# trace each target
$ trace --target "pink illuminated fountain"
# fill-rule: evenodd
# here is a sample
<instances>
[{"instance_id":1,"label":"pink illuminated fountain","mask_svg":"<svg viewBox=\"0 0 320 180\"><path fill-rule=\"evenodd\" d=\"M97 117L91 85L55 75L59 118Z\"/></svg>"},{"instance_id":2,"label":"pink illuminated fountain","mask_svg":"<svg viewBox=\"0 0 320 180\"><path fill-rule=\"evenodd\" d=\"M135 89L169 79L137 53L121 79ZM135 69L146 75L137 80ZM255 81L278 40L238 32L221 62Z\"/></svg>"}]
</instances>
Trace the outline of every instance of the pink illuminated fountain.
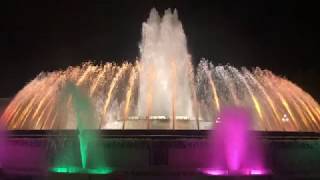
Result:
<instances>
[{"instance_id":1,"label":"pink illuminated fountain","mask_svg":"<svg viewBox=\"0 0 320 180\"><path fill-rule=\"evenodd\" d=\"M218 118L216 128L212 132L209 138L209 143L208 164L206 164L206 168L200 170L209 175L263 175L267 173L267 171L264 165L264 162L262 154L262 149L255 135L249 131L251 120L250 113L244 109L238 108L229 108L231 107L223 109Z\"/></svg>"}]
</instances>

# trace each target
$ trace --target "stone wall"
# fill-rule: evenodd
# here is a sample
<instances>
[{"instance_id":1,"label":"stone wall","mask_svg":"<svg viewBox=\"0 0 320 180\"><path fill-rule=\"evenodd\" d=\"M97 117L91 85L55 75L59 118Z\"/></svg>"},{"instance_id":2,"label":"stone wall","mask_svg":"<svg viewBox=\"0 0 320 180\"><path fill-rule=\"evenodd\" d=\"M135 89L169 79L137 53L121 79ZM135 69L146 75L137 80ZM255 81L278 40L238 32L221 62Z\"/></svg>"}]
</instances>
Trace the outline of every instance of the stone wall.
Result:
<instances>
[{"instance_id":1,"label":"stone wall","mask_svg":"<svg viewBox=\"0 0 320 180\"><path fill-rule=\"evenodd\" d=\"M205 157L207 146L207 142L205 138L191 138L181 139L165 138L161 139L141 138L108 138L101 141L104 148L104 156L106 164L111 167L120 171L132 172L147 171L169 170L182 171L194 171L203 166L208 158ZM73 137L33 138L10 138L5 141L6 145L2 152L7 157L4 163L3 161L1 166L21 171L34 171L38 169L41 171L53 166L56 159L69 159L70 155L64 154L65 150L69 149L73 158L77 158L80 163L80 152L79 143L76 138L77 136ZM320 161L320 141L317 139L306 139L284 140L279 139L273 140L264 138L263 143L265 151L266 166L276 174L318 174L320 169L319 167ZM88 144L88 148L93 148L96 146ZM90 156L95 156L89 153L88 158L90 161ZM44 166L45 163L48 167Z\"/></svg>"}]
</instances>

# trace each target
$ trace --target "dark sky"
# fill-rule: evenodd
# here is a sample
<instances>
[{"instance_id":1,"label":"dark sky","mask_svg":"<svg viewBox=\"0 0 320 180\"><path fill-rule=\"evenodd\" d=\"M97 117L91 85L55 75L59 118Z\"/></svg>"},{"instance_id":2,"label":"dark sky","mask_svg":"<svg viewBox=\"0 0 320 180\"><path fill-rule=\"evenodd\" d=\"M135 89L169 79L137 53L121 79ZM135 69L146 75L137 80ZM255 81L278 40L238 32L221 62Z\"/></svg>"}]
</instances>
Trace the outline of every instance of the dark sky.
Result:
<instances>
[{"instance_id":1,"label":"dark sky","mask_svg":"<svg viewBox=\"0 0 320 180\"><path fill-rule=\"evenodd\" d=\"M141 23L147 19L150 9L155 6L162 14L165 8L177 8L187 36L188 48L193 57L193 62L197 63L201 57L209 58L216 64L230 64L238 67L242 66L253 67L258 66L271 70L277 74L284 76L302 87L319 101L320 97L320 72L318 34L315 27L319 24L318 6L311 1L275 0L230 1L226 0L217 1L189 0L178 1L170 0L138 0L90 1L86 3L78 1L19 1L10 0L1 2L1 19L0 39L1 67L0 76L1 80L0 97L8 97L13 95L40 72L66 68L71 65L78 65L89 59L98 62L116 60L132 60L139 55L138 50L138 44L141 37Z\"/></svg>"}]
</instances>

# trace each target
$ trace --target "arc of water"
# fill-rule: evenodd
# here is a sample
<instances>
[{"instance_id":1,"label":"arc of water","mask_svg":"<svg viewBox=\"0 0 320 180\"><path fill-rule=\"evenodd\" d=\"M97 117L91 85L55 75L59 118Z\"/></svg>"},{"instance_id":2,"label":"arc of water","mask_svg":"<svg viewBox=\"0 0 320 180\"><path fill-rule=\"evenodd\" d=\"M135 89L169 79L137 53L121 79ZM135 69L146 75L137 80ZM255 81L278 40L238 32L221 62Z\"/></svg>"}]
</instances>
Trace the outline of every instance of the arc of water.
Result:
<instances>
[{"instance_id":1,"label":"arc of water","mask_svg":"<svg viewBox=\"0 0 320 180\"><path fill-rule=\"evenodd\" d=\"M283 113L288 112L288 111L285 105L283 104L285 104L281 98L281 95L278 94L275 89L279 87L274 87L274 84L279 84L273 81L277 81L275 80L268 71L262 70L260 68L256 68L254 72L254 74L256 78L266 90L267 91L269 92L270 97L272 97L272 101L275 102L274 105L277 110L278 113ZM280 116L276 119L279 126L277 127L282 128L284 128L281 130L287 130L287 126L283 126L282 127L283 123L281 120L281 116L279 115L277 116Z\"/></svg>"},{"instance_id":2,"label":"arc of water","mask_svg":"<svg viewBox=\"0 0 320 180\"><path fill-rule=\"evenodd\" d=\"M287 97L288 96L289 98L287 99L291 101L290 105L291 104L292 104L295 110L299 117L300 122L301 122L299 126L299 128L302 128L302 124L304 126L304 130L306 130L310 128L311 129L312 129L311 124L307 122L307 118L305 114L303 113L307 111L302 112L303 108L300 106L299 105L300 102L295 98L295 95L292 91L292 89L288 89ZM288 85L287 82L286 85Z\"/></svg>"},{"instance_id":3,"label":"arc of water","mask_svg":"<svg viewBox=\"0 0 320 180\"><path fill-rule=\"evenodd\" d=\"M23 106L30 97L34 91L34 87L39 85L39 77L43 74L39 74L36 78L29 83L22 89L21 89L18 93L10 103L6 109L2 116L8 126L8 127L12 127L12 124L16 122L12 122L12 120L16 120L16 118L19 114L20 116L20 112L23 107Z\"/></svg>"},{"instance_id":4,"label":"arc of water","mask_svg":"<svg viewBox=\"0 0 320 180\"><path fill-rule=\"evenodd\" d=\"M287 96L289 97L288 99L292 102L289 104L293 104L295 111L298 113L300 122L304 125L305 129L304 130L311 129L315 128L314 127L312 123L308 123L308 119L311 119L313 123L314 122L314 118L311 113L311 117L307 106L295 95L299 94L295 88L291 86L291 85L288 80L283 80L285 84L286 88L287 92L288 90ZM302 127L300 126L299 126L300 128ZM310 116L309 118L307 117Z\"/></svg>"},{"instance_id":5,"label":"arc of water","mask_svg":"<svg viewBox=\"0 0 320 180\"><path fill-rule=\"evenodd\" d=\"M112 66L111 63L108 63L104 65L103 68L103 69L98 75L90 89L90 96L92 96L95 92L97 87L101 80L105 78L105 74L111 67Z\"/></svg>"},{"instance_id":6,"label":"arc of water","mask_svg":"<svg viewBox=\"0 0 320 180\"><path fill-rule=\"evenodd\" d=\"M18 126L18 124L16 123L20 122L20 126L23 127L26 121L28 116L31 112L32 111L32 107L35 103L35 102L37 99L36 95L34 96L33 96L27 105L21 113L19 117L18 115L18 120L13 126L13 128L17 128Z\"/></svg>"},{"instance_id":7,"label":"arc of water","mask_svg":"<svg viewBox=\"0 0 320 180\"><path fill-rule=\"evenodd\" d=\"M272 75L271 74L271 78L268 78L267 83L275 90L275 94L279 97L280 101L280 102L283 106L290 116L295 129L298 129L299 127L297 123L294 115L292 111L290 106L289 106L288 102L285 97L284 97L282 92L283 92L281 85L281 79L278 79ZM271 83L272 80L277 80L276 86L273 86Z\"/></svg>"},{"instance_id":8,"label":"arc of water","mask_svg":"<svg viewBox=\"0 0 320 180\"><path fill-rule=\"evenodd\" d=\"M52 96L46 104L39 116L38 118L40 122L41 119L43 119L42 122L43 120L42 127L41 125L40 129L51 129L48 127L49 128L44 128L47 126L45 126L48 120L54 109L54 104L56 103L54 103L56 98L54 95L53 98ZM43 118L45 114L46 112L46 118Z\"/></svg>"},{"instance_id":9,"label":"arc of water","mask_svg":"<svg viewBox=\"0 0 320 180\"><path fill-rule=\"evenodd\" d=\"M2 116L1 120L5 120L6 121L5 123L7 124L8 128L12 128L13 125L11 124L15 124L17 120L16 119L16 118L23 107L22 108L22 104L25 102L23 102L17 103L17 105L15 108L14 103L9 105L6 109ZM16 100L15 98L14 101Z\"/></svg>"},{"instance_id":10,"label":"arc of water","mask_svg":"<svg viewBox=\"0 0 320 180\"><path fill-rule=\"evenodd\" d=\"M95 71L97 68L97 66L93 66L89 63L89 64L85 66L87 66L84 72L79 78L77 81L76 85L79 86L86 81L87 78L89 77L90 73L96 72Z\"/></svg>"},{"instance_id":11,"label":"arc of water","mask_svg":"<svg viewBox=\"0 0 320 180\"><path fill-rule=\"evenodd\" d=\"M223 66L217 66L215 69L217 73L217 74L223 81L226 87L228 87L228 91L229 91L231 96L233 100L235 105L238 105L239 103L239 101L237 97L236 97L234 84L233 83L235 82L232 82L231 78L230 78L228 73L224 68Z\"/></svg>"},{"instance_id":12,"label":"arc of water","mask_svg":"<svg viewBox=\"0 0 320 180\"><path fill-rule=\"evenodd\" d=\"M253 76L251 72L250 72L245 68L243 69L245 77L249 79L249 82L251 82L255 84L256 86L266 99L268 104L271 108L272 112L274 116L273 117L275 121L272 122L278 123L278 127L280 125L278 120L280 120L280 116L277 110L273 101L269 95L266 91L265 89L257 79Z\"/></svg>"},{"instance_id":13,"label":"arc of water","mask_svg":"<svg viewBox=\"0 0 320 180\"><path fill-rule=\"evenodd\" d=\"M50 125L48 125L48 129L54 129L55 126L53 125L57 122L58 112L59 111L55 111L54 115L52 116L52 120L48 122L50 122ZM53 108L50 114L49 112L45 122L47 123L49 118L51 118L51 114L53 113Z\"/></svg>"},{"instance_id":14,"label":"arc of water","mask_svg":"<svg viewBox=\"0 0 320 180\"><path fill-rule=\"evenodd\" d=\"M300 108L305 110L302 112L306 112L316 127L316 129L320 129L320 125L317 119L320 120L320 116L317 114L316 110L319 106L316 102L314 106L310 105L311 102L313 102L315 101L311 98L309 98L310 96L298 87L291 82L287 80L288 86L290 86L290 90L292 91L292 97L294 97L300 104ZM313 109L313 113L312 111Z\"/></svg>"},{"instance_id":15,"label":"arc of water","mask_svg":"<svg viewBox=\"0 0 320 180\"><path fill-rule=\"evenodd\" d=\"M34 87L37 87L37 91L38 89L40 92L43 91L44 86L40 86L43 84L43 81L37 78L31 82L29 88L26 88L26 91L24 95L20 94L26 98L22 97L24 99L23 101L19 101L19 98L13 100L19 102L19 106L21 106L17 109L15 115L10 119L15 119L15 121L9 124L7 124L13 128L13 129L17 128L20 123L21 128L27 118L25 117L28 116L32 109L32 106L37 97L39 97L39 93L38 94L34 93L35 89ZM10 105L7 109L11 109Z\"/></svg>"},{"instance_id":16,"label":"arc of water","mask_svg":"<svg viewBox=\"0 0 320 180\"><path fill-rule=\"evenodd\" d=\"M103 117L105 117L106 113L107 113L110 102L115 88L117 87L118 83L122 78L124 74L130 65L128 63L124 63L119 69L114 78L113 78L108 91L104 105L103 112ZM102 121L101 119L100 126L101 128Z\"/></svg>"},{"instance_id":17,"label":"arc of water","mask_svg":"<svg viewBox=\"0 0 320 180\"><path fill-rule=\"evenodd\" d=\"M252 90L244 76L239 72L236 68L229 66L230 71L243 83L247 90L247 91L249 94L252 100L255 110L256 108L256 112L257 112L260 119L261 120L263 121L264 120L261 109L260 105L253 92L252 91ZM270 127L270 123L269 125L267 120L267 128Z\"/></svg>"},{"instance_id":18,"label":"arc of water","mask_svg":"<svg viewBox=\"0 0 320 180\"><path fill-rule=\"evenodd\" d=\"M212 92L213 96L213 101L217 109L217 112L221 111L220 110L219 96L218 98L216 87L211 75L211 71L209 70L207 66L204 69L207 76L208 77Z\"/></svg>"},{"instance_id":19,"label":"arc of water","mask_svg":"<svg viewBox=\"0 0 320 180\"><path fill-rule=\"evenodd\" d=\"M33 80L21 90L18 93L10 103L4 112L1 117L1 120L5 121L5 123L9 129L10 128L13 126L11 125L17 122L16 118L23 107L22 107L25 102L30 97L26 95L31 89L32 91L32 85L34 84L35 80Z\"/></svg>"},{"instance_id":20,"label":"arc of water","mask_svg":"<svg viewBox=\"0 0 320 180\"><path fill-rule=\"evenodd\" d=\"M41 129L41 126L39 125L41 122L43 116L46 111L51 108L53 108L48 105L52 105L51 103L54 99L52 98L56 98L54 96L48 97L48 96L41 100L41 101L39 105L40 107L41 105L41 107L37 109L38 111L34 113L33 117L31 118L36 119L37 119L34 127L34 128L39 129ZM43 108L41 112L38 117L39 118L36 118L37 115L42 106L44 107ZM51 92L49 93L52 95ZM48 101L47 99L48 99L49 99ZM46 103L46 99L47 101Z\"/></svg>"},{"instance_id":21,"label":"arc of water","mask_svg":"<svg viewBox=\"0 0 320 180\"><path fill-rule=\"evenodd\" d=\"M43 108L42 112L43 112L45 111L48 106L49 103L48 102L45 104L44 104L49 98L49 102L52 98L53 100L53 93L55 89L56 85L55 83L50 87L49 85L48 89L43 98L41 98L39 103L38 103L37 107L32 116L32 119L36 119L36 117L40 111L41 108ZM41 118L42 117L38 117L35 124L35 128L38 129L39 129L39 126L38 126L40 122ZM44 113L40 113L42 114Z\"/></svg>"},{"instance_id":22,"label":"arc of water","mask_svg":"<svg viewBox=\"0 0 320 180\"><path fill-rule=\"evenodd\" d=\"M123 125L122 129L125 129L125 125L128 118L129 108L131 100L132 93L135 81L137 77L137 74L138 64L135 66L133 66L130 74L129 83L128 89L126 93L126 98L125 103L124 114Z\"/></svg>"}]
</instances>

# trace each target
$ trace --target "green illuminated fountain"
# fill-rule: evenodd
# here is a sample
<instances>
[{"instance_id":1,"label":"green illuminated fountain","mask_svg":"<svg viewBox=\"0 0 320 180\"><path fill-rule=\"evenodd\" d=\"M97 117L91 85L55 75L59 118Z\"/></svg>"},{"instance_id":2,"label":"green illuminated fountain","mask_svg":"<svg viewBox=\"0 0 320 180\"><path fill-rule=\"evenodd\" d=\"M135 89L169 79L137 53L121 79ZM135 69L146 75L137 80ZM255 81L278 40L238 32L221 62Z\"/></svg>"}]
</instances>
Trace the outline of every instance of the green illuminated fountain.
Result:
<instances>
[{"instance_id":1,"label":"green illuminated fountain","mask_svg":"<svg viewBox=\"0 0 320 180\"><path fill-rule=\"evenodd\" d=\"M99 122L97 120L94 109L90 100L89 96L83 91L75 84L71 82L66 82L65 88L61 96L60 109L71 112L74 117L77 128L77 135L74 140L70 145L70 143L63 147L60 154L55 158L54 162L54 166L49 170L56 173L73 173L104 174L108 174L112 172L111 168L107 167L105 160L103 148L102 143L99 137L99 133L97 130ZM75 141L77 145L73 145Z\"/></svg>"}]
</instances>

